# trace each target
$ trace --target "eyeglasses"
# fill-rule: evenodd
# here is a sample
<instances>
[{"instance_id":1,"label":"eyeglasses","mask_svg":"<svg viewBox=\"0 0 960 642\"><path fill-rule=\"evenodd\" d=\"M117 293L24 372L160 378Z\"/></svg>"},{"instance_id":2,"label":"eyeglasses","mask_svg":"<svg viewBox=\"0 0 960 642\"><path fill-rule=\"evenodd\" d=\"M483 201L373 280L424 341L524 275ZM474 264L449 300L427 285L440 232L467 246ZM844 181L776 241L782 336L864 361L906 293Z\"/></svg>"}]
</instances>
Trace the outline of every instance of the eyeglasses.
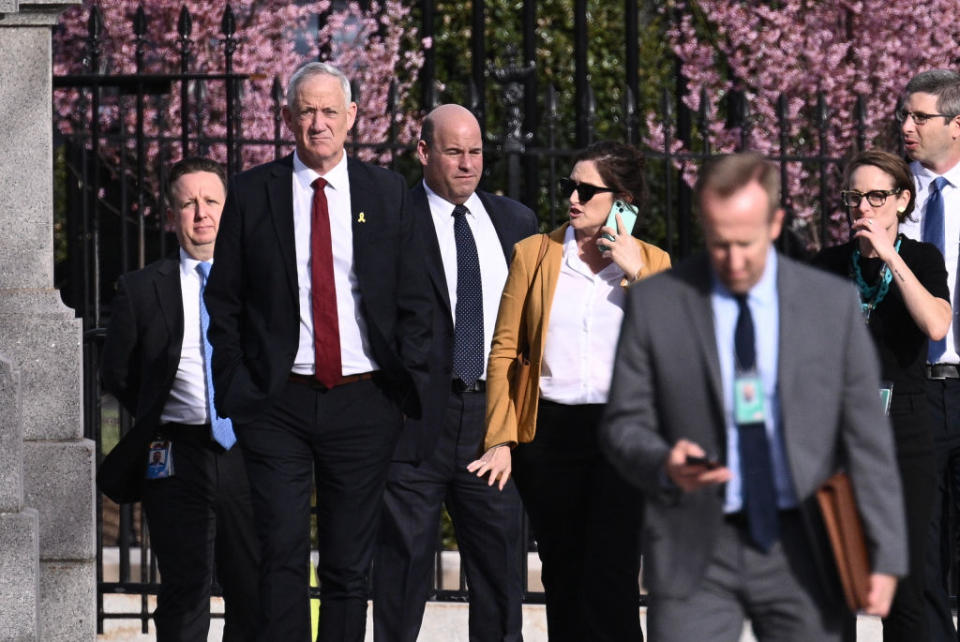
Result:
<instances>
[{"instance_id":1,"label":"eyeglasses","mask_svg":"<svg viewBox=\"0 0 960 642\"><path fill-rule=\"evenodd\" d=\"M581 203L585 203L591 199L598 193L603 192L615 192L612 188L596 186L588 183L576 182L569 178L560 178L558 181L558 187L561 195L565 198L569 198L575 190L577 192Z\"/></svg>"},{"instance_id":2,"label":"eyeglasses","mask_svg":"<svg viewBox=\"0 0 960 642\"><path fill-rule=\"evenodd\" d=\"M901 108L895 112L895 119L901 124L905 122L909 116L917 126L922 126L930 119L936 117L943 117L947 119L950 119L954 117L953 115L943 114L940 113L928 114L920 112L913 112L907 111Z\"/></svg>"},{"instance_id":3,"label":"eyeglasses","mask_svg":"<svg viewBox=\"0 0 960 642\"><path fill-rule=\"evenodd\" d=\"M853 208L860 205L862 198L866 197L868 204L873 207L881 207L885 202L888 196L898 195L903 191L902 188L887 190L872 190L865 193L853 190L845 190L841 192L841 198L845 206Z\"/></svg>"}]
</instances>

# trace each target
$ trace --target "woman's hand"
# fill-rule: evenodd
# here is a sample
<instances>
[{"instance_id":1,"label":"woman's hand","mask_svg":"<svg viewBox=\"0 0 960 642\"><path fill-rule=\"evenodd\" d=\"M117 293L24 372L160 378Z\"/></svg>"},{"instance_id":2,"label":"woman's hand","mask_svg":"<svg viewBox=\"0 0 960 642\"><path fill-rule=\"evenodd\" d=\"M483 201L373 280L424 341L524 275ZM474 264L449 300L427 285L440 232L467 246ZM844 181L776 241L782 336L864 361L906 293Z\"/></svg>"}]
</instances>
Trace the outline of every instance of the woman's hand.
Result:
<instances>
[{"instance_id":1,"label":"woman's hand","mask_svg":"<svg viewBox=\"0 0 960 642\"><path fill-rule=\"evenodd\" d=\"M596 241L603 257L612 259L623 271L629 281L634 281L644 265L640 248L626 228L619 213L616 216L618 231L614 231L609 227L605 226L601 228L601 234L608 234L614 237L613 242L601 235Z\"/></svg>"},{"instance_id":2,"label":"woman's hand","mask_svg":"<svg viewBox=\"0 0 960 642\"><path fill-rule=\"evenodd\" d=\"M879 258L885 262L889 262L892 256L897 254L894 244L895 237L891 239L888 231L882 228L877 222L870 218L864 216L854 221L851 228L854 233L854 238L866 240L876 253Z\"/></svg>"},{"instance_id":3,"label":"woman's hand","mask_svg":"<svg viewBox=\"0 0 960 642\"><path fill-rule=\"evenodd\" d=\"M489 449L478 459L467 465L468 472L476 473L477 477L482 477L489 472L490 476L488 485L492 486L499 477L499 490L503 490L512 472L512 459L509 445L498 445Z\"/></svg>"}]
</instances>

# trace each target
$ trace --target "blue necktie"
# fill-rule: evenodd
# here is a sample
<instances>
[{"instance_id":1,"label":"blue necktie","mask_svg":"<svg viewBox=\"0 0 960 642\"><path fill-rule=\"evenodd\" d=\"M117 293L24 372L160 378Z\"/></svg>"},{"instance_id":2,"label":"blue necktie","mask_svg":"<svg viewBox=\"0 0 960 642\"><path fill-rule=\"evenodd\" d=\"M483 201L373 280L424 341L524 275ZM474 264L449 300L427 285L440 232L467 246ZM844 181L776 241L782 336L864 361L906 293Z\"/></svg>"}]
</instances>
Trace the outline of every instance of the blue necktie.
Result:
<instances>
[{"instance_id":1,"label":"blue necktie","mask_svg":"<svg viewBox=\"0 0 960 642\"><path fill-rule=\"evenodd\" d=\"M743 509L747 519L748 530L751 540L761 551L768 552L779 536L778 512L773 471L765 424L760 422L737 425L739 443L740 473L743 500ZM735 330L735 346L738 373L755 371L755 333L751 314L745 295L737 295L736 299L739 307L739 313Z\"/></svg>"},{"instance_id":2,"label":"blue necktie","mask_svg":"<svg viewBox=\"0 0 960 642\"><path fill-rule=\"evenodd\" d=\"M216 413L214 402L214 392L212 372L212 347L207 336L210 318L203 297L205 287L211 267L211 263L201 262L196 267L201 279L199 304L201 328L201 339L203 348L207 401L210 418L212 436L215 441L228 450L237 442L230 418L221 418Z\"/></svg>"},{"instance_id":3,"label":"blue necktie","mask_svg":"<svg viewBox=\"0 0 960 642\"><path fill-rule=\"evenodd\" d=\"M453 372L469 387L477 381L483 372L484 334L482 286L479 262L476 244L468 222L466 218L467 210L463 205L458 205L453 209L455 238L457 254L457 299L455 313Z\"/></svg>"},{"instance_id":4,"label":"blue necktie","mask_svg":"<svg viewBox=\"0 0 960 642\"><path fill-rule=\"evenodd\" d=\"M943 197L941 191L948 182L943 176L936 178L931 185L931 193L927 201L922 224L922 237L923 241L933 244L945 255L945 218ZM946 338L935 341L931 340L928 345L928 363L938 363L946 350Z\"/></svg>"}]
</instances>

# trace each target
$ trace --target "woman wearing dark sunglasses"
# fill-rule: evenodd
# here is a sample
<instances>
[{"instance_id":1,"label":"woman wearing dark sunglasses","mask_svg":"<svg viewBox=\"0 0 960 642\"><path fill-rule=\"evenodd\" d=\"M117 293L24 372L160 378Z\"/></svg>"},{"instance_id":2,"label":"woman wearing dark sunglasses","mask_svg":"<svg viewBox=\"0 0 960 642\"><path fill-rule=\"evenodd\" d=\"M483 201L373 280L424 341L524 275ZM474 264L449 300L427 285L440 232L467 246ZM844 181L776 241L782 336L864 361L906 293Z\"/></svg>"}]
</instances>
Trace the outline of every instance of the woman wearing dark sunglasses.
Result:
<instances>
[{"instance_id":1,"label":"woman wearing dark sunglasses","mask_svg":"<svg viewBox=\"0 0 960 642\"><path fill-rule=\"evenodd\" d=\"M624 286L670 266L668 254L631 236L618 212L644 208L643 156L635 147L604 141L579 152L569 178L560 180L560 191L569 201L569 222L550 234L531 237L517 244L501 302L488 368L486 453L467 468L479 476L490 473L490 482L504 485L512 472L537 538L546 598L549 640L634 642L643 639L638 616L639 555L637 545L641 504L638 494L622 481L599 453L596 434L608 392L624 301ZM528 351L530 366L525 398L518 414L512 383L517 355ZM612 210L618 218L617 230L604 225Z\"/></svg>"},{"instance_id":2,"label":"woman wearing dark sunglasses","mask_svg":"<svg viewBox=\"0 0 960 642\"><path fill-rule=\"evenodd\" d=\"M848 243L822 250L813 263L854 280L859 291L862 310L881 358L883 387L893 386L889 412L892 422L906 509L909 553L909 575L900 580L890 613L884 621L884 640L928 640L923 592L925 543L936 483L934 454L925 393L928 340L938 341L946 335L952 317L943 256L934 245L914 241L898 233L899 226L914 208L914 184L909 167L901 158L883 151L864 151L853 158L845 169L846 189L840 194L852 217L852 238Z\"/></svg>"}]
</instances>

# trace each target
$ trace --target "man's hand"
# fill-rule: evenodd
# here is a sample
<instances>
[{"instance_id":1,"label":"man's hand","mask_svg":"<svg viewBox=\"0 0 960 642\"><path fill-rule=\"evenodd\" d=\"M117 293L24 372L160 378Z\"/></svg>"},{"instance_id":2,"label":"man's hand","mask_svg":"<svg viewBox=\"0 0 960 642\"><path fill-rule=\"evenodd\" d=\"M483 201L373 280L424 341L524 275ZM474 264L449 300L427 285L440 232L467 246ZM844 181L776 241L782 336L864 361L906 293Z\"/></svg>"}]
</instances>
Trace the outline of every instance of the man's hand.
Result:
<instances>
[{"instance_id":1,"label":"man's hand","mask_svg":"<svg viewBox=\"0 0 960 642\"><path fill-rule=\"evenodd\" d=\"M686 464L687 455L698 457L705 457L706 453L698 444L681 438L675 445L668 455L664 465L668 477L679 487L687 493L705 486L728 482L732 475L727 467L710 468L701 464Z\"/></svg>"},{"instance_id":2,"label":"man's hand","mask_svg":"<svg viewBox=\"0 0 960 642\"><path fill-rule=\"evenodd\" d=\"M898 580L895 576L879 573L873 573L870 577L870 587L866 606L864 610L866 614L878 616L882 618L887 616L894 596Z\"/></svg>"}]
</instances>

